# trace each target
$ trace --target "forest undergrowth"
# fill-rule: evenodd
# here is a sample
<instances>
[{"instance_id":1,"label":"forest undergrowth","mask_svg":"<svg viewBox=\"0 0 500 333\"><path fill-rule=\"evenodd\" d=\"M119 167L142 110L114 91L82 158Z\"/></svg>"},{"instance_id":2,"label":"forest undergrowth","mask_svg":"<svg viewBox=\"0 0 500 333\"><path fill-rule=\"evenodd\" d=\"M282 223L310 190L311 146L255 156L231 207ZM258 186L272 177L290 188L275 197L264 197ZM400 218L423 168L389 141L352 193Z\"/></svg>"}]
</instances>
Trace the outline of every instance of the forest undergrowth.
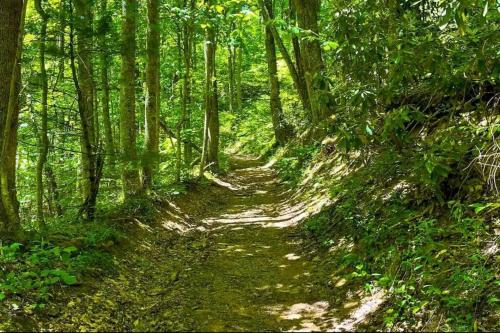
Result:
<instances>
[{"instance_id":1,"label":"forest undergrowth","mask_svg":"<svg viewBox=\"0 0 500 333\"><path fill-rule=\"evenodd\" d=\"M499 331L500 137L500 3L494 0L409 1L230 0L122 0L2 0L0 6L0 307L0 330L215 331L251 331L266 330Z\"/></svg>"},{"instance_id":2,"label":"forest undergrowth","mask_svg":"<svg viewBox=\"0 0 500 333\"><path fill-rule=\"evenodd\" d=\"M499 209L497 189L488 180L495 171L482 165L481 155L473 154L474 150L498 149L491 136L496 127L486 120L472 131L466 114L437 120L414 119L404 110L396 115L398 142L390 140L372 143L360 149L338 149L343 136L334 134L315 145L294 144L278 153L275 166L282 178L294 187L316 192L321 188L328 188L332 203L320 213L306 220L303 226L304 235L313 245L322 248L327 258L322 262L333 274L329 277L331 285L362 285L367 292L383 289L387 291L385 304L369 321L365 329L376 327L392 330L456 330L460 331L481 330L498 330L498 313L494 310L498 302L498 247ZM383 128L387 131L393 119L386 119Z\"/></svg>"}]
</instances>

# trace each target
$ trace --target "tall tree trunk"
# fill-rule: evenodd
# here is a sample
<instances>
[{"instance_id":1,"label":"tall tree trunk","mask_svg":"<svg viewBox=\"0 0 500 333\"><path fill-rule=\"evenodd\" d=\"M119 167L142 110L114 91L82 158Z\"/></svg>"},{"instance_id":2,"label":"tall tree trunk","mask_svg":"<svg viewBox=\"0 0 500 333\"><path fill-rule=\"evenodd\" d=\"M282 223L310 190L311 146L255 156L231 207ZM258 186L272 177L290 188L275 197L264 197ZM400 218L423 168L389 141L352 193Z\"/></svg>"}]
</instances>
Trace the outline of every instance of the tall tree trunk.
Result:
<instances>
[{"instance_id":1,"label":"tall tree trunk","mask_svg":"<svg viewBox=\"0 0 500 333\"><path fill-rule=\"evenodd\" d=\"M258 0L265 22L270 28L274 39L282 56L286 63L302 104L303 108L306 110L310 110L310 104L308 100L308 96L306 87L302 85L302 81L300 79L297 68L284 44L284 43L278 31L275 26L271 17L264 3L264 0Z\"/></svg>"},{"instance_id":2,"label":"tall tree trunk","mask_svg":"<svg viewBox=\"0 0 500 333\"><path fill-rule=\"evenodd\" d=\"M236 60L235 71L236 93L236 107L237 111L241 110L242 108L242 74L243 48L243 44L241 44L235 49L236 57L235 55Z\"/></svg>"},{"instance_id":3,"label":"tall tree trunk","mask_svg":"<svg viewBox=\"0 0 500 333\"><path fill-rule=\"evenodd\" d=\"M233 47L232 45L228 45L227 49L228 53L227 63L228 79L228 89L227 91L228 95L227 99L228 107L230 113L233 113L234 109L234 95L235 89L233 83L234 85L234 72Z\"/></svg>"},{"instance_id":4,"label":"tall tree trunk","mask_svg":"<svg viewBox=\"0 0 500 333\"><path fill-rule=\"evenodd\" d=\"M219 142L219 125L218 102L216 71L216 36L215 29L212 23L205 28L205 44L204 48L205 66L205 113L204 126L203 151L200 166L200 174L202 175L206 168L217 172L219 164L218 156ZM207 7L214 5L217 1L205 0Z\"/></svg>"},{"instance_id":5,"label":"tall tree trunk","mask_svg":"<svg viewBox=\"0 0 500 333\"><path fill-rule=\"evenodd\" d=\"M54 202L55 209L57 216L62 216L63 214L63 209L60 202L59 190L53 170L49 163L45 167L45 172L49 187L49 192L53 202Z\"/></svg>"},{"instance_id":6,"label":"tall tree trunk","mask_svg":"<svg viewBox=\"0 0 500 333\"><path fill-rule=\"evenodd\" d=\"M175 143L176 166L175 169L175 180L178 184L181 180L182 162L182 147L183 147L181 138L182 134L182 129L184 125L185 115L182 104L183 104L183 85L179 83L178 87L179 89L178 93L181 111L180 117L176 125L175 130L176 135L177 139ZM183 44L182 30L176 32L176 36L177 48L178 52L177 63L179 67L182 66L183 61L183 57L182 42ZM172 98L175 100L175 96L176 92L175 89L181 78L175 73L175 80L172 84L172 88L173 94Z\"/></svg>"},{"instance_id":7,"label":"tall tree trunk","mask_svg":"<svg viewBox=\"0 0 500 333\"><path fill-rule=\"evenodd\" d=\"M183 30L183 51L184 73L183 82L182 105L183 128L188 134L191 129L191 96L192 92L191 83L192 51L193 43L193 23L191 19L190 21L184 23ZM192 145L190 135L184 144L184 163L187 167L191 164L192 158ZM191 15L195 5L195 0L188 0L184 2L185 8L189 10ZM188 6L189 1L189 8Z\"/></svg>"},{"instance_id":8,"label":"tall tree trunk","mask_svg":"<svg viewBox=\"0 0 500 333\"><path fill-rule=\"evenodd\" d=\"M102 103L102 117L104 129L105 147L105 151L108 160L113 166L115 159L115 151L112 127L110 113L110 96L109 73L110 59L109 52L107 49L107 40L106 35L112 24L110 14L107 10L107 0L102 0L101 5L101 24L104 31L99 37L100 58L101 66L101 74L102 96L101 105Z\"/></svg>"},{"instance_id":9,"label":"tall tree trunk","mask_svg":"<svg viewBox=\"0 0 500 333\"><path fill-rule=\"evenodd\" d=\"M93 68L92 63L92 50L93 42L92 19L92 6L89 1L81 0L73 0L75 13L73 17L74 21L74 27L77 38L76 44L78 71L77 70L79 88L82 96L81 105L82 115L81 113L82 130L80 142L82 151L81 162L82 160L82 193L85 203L91 195L95 173L94 157L95 147L94 98ZM84 122L87 126L82 126ZM88 207L91 210L95 209Z\"/></svg>"},{"instance_id":10,"label":"tall tree trunk","mask_svg":"<svg viewBox=\"0 0 500 333\"><path fill-rule=\"evenodd\" d=\"M270 98L270 106L273 126L276 142L280 145L284 145L288 139L290 135L289 127L286 123L284 117L280 95L280 88L278 76L275 42L269 24L265 28L265 38L266 52L268 67ZM265 0L265 4L270 17L273 18L273 4L272 0Z\"/></svg>"},{"instance_id":11,"label":"tall tree trunk","mask_svg":"<svg viewBox=\"0 0 500 333\"><path fill-rule=\"evenodd\" d=\"M311 107L311 114L313 123L317 123L328 117L331 113L328 103L328 82L324 76L324 66L320 42L316 37L319 33L319 15L321 4L321 0L293 0L297 14L298 23L300 28L305 31L309 31L314 35L301 39L301 52L303 63L305 79Z\"/></svg>"},{"instance_id":12,"label":"tall tree trunk","mask_svg":"<svg viewBox=\"0 0 500 333\"><path fill-rule=\"evenodd\" d=\"M94 79L96 71L95 70L92 74L92 81L93 85L92 85L94 101L93 104L93 110L94 132L94 140L93 144L96 151L97 150L99 146L101 137L100 132L100 127L99 104L99 100L98 96L96 83ZM92 68L94 69L98 67L93 65Z\"/></svg>"},{"instance_id":13,"label":"tall tree trunk","mask_svg":"<svg viewBox=\"0 0 500 333\"><path fill-rule=\"evenodd\" d=\"M88 1L82 0L73 0L70 4L70 13L72 22L70 26L70 61L72 76L77 93L78 107L81 126L81 142L82 152L81 156L82 162L82 187L84 200L80 210L81 215L88 221L92 221L95 217L96 203L99 185L101 165L100 161L100 157L97 153L94 117L94 91L93 74L91 58L92 44L92 9ZM77 46L78 52L78 71L76 68L76 60L74 34L76 32L78 36ZM75 9L75 13L73 13L73 2Z\"/></svg>"},{"instance_id":14,"label":"tall tree trunk","mask_svg":"<svg viewBox=\"0 0 500 333\"><path fill-rule=\"evenodd\" d=\"M228 52L228 79L229 89L228 98L229 110L232 114L236 109L236 82L235 75L236 53L236 46L231 38L227 46ZM235 28L234 23L230 23L230 30L229 32L231 35Z\"/></svg>"},{"instance_id":15,"label":"tall tree trunk","mask_svg":"<svg viewBox=\"0 0 500 333\"><path fill-rule=\"evenodd\" d=\"M19 205L17 200L15 180L17 141L17 125L19 113L20 69L20 62L22 50L22 37L24 29L24 20L28 1L10 0L3 0L0 9L0 58L0 181L0 235L15 236L20 229L19 213L18 211Z\"/></svg>"},{"instance_id":16,"label":"tall tree trunk","mask_svg":"<svg viewBox=\"0 0 500 333\"><path fill-rule=\"evenodd\" d=\"M59 4L58 15L59 23L58 21L59 27L59 32L57 36L57 41L59 52L58 74L54 87L58 84L60 80L64 78L65 62L65 47L66 49L65 40L66 16L67 7L66 6L66 0L60 0Z\"/></svg>"},{"instance_id":17,"label":"tall tree trunk","mask_svg":"<svg viewBox=\"0 0 500 333\"><path fill-rule=\"evenodd\" d=\"M36 174L37 193L36 197L37 201L37 218L39 226L45 225L43 206L44 189L43 176L44 167L47 160L48 150L49 148L47 111L48 107L48 82L45 61L45 55L47 31L47 26L49 18L47 14L42 7L41 0L36 0L35 3L37 11L42 20L42 23L40 35L39 50L40 73L42 89L41 122L41 130L39 134L39 154L37 163Z\"/></svg>"},{"instance_id":18,"label":"tall tree trunk","mask_svg":"<svg viewBox=\"0 0 500 333\"><path fill-rule=\"evenodd\" d=\"M304 99L305 99L308 106L307 110L310 110L310 103L309 96L307 90L307 84L305 79L305 75L303 61L301 52L300 48L300 44L298 36L296 34L292 34L292 43L295 61L298 76L300 85L304 95ZM297 25L297 16L295 8L293 1L290 1L290 16L293 25Z\"/></svg>"},{"instance_id":19,"label":"tall tree trunk","mask_svg":"<svg viewBox=\"0 0 500 333\"><path fill-rule=\"evenodd\" d=\"M57 40L58 56L58 64L57 77L53 85L52 91L55 91L60 81L65 78L65 63L66 55L65 51L67 46L66 43L66 33L65 31L67 23L67 9L66 0L59 0L57 15L58 22L57 22L59 31L56 36ZM44 168L47 181L48 181L50 196L54 202L55 210L57 216L62 216L63 212L59 196L56 178L51 166L49 162L46 162ZM59 131L65 132L66 128L64 124L64 114L55 110L54 118L55 126ZM64 146L64 142L65 134L63 138L61 146ZM54 135L53 133L52 141L54 141ZM49 147L50 145L50 137L49 139ZM50 146L49 151L50 153Z\"/></svg>"},{"instance_id":20,"label":"tall tree trunk","mask_svg":"<svg viewBox=\"0 0 500 333\"><path fill-rule=\"evenodd\" d=\"M160 37L159 0L147 0L148 18L147 54L146 75L146 86L145 129L145 158L143 168L143 185L145 189L150 189L153 183L154 173L158 170L159 156L159 128L160 68Z\"/></svg>"},{"instance_id":21,"label":"tall tree trunk","mask_svg":"<svg viewBox=\"0 0 500 333\"><path fill-rule=\"evenodd\" d=\"M135 196L140 190L140 186L136 145L136 119L135 88L136 84L135 73L136 67L135 63L136 49L136 20L138 4L136 0L123 0L122 33L122 51L120 105L120 136L121 156L123 163L122 178L123 194L126 199Z\"/></svg>"}]
</instances>

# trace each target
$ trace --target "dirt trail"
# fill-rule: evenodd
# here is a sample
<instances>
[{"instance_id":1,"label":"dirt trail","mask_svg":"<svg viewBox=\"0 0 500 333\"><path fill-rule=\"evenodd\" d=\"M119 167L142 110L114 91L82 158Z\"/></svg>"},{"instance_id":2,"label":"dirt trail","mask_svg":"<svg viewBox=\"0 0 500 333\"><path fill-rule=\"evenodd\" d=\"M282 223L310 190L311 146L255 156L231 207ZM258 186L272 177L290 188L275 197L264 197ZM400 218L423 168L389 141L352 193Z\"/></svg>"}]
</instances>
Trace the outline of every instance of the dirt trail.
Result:
<instances>
[{"instance_id":1,"label":"dirt trail","mask_svg":"<svg viewBox=\"0 0 500 333\"><path fill-rule=\"evenodd\" d=\"M224 185L231 190L223 196L224 205L205 218L204 222L211 226L211 252L206 261L196 268L186 287L198 297L180 306L193 315L193 326L189 328L199 331L272 331L304 328L318 329L317 319L326 313L328 306L321 289L312 280L313 263L302 256L298 238L287 228L287 224L295 215L288 205L290 194L286 187L281 184L272 170L261 166L259 162L248 160L236 160L236 169L225 179Z\"/></svg>"},{"instance_id":2,"label":"dirt trail","mask_svg":"<svg viewBox=\"0 0 500 333\"><path fill-rule=\"evenodd\" d=\"M276 174L259 161L239 158L233 161L233 170L223 178L213 180L214 184L191 191L173 205L174 211L170 210L153 226L138 224L129 240L129 244L115 252L116 270L114 274L103 276L98 272L77 288L64 288L44 312L21 320L13 328L22 330L105 331L250 331L323 330L333 327L332 317L347 318L342 306L348 299L335 296L328 284L328 272L320 272L319 258L314 254L303 255L304 246L292 226L301 219L309 208L299 202L292 203L293 192L280 182ZM165 229L176 219L190 220L191 226L202 230L188 232L182 236Z\"/></svg>"}]
</instances>

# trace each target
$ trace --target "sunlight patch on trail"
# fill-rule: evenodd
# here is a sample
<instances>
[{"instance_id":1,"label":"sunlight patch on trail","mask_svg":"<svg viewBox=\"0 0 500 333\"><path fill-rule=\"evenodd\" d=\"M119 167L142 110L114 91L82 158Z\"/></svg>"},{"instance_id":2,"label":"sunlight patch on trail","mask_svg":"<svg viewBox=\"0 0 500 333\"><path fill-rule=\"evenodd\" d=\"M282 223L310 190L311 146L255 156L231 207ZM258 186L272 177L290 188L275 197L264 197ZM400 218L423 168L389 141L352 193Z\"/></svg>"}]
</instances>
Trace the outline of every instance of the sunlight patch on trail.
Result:
<instances>
[{"instance_id":1,"label":"sunlight patch on trail","mask_svg":"<svg viewBox=\"0 0 500 333\"><path fill-rule=\"evenodd\" d=\"M216 177L211 177L211 181L222 187L224 187L233 191L237 191L243 189L243 188L222 180Z\"/></svg>"},{"instance_id":2,"label":"sunlight patch on trail","mask_svg":"<svg viewBox=\"0 0 500 333\"><path fill-rule=\"evenodd\" d=\"M320 301L312 304L300 303L292 305L290 308L281 313L280 318L287 320L292 320L306 318L310 319L313 318L321 318L326 314L329 307L329 303L325 301Z\"/></svg>"},{"instance_id":3,"label":"sunlight patch on trail","mask_svg":"<svg viewBox=\"0 0 500 333\"><path fill-rule=\"evenodd\" d=\"M341 277L332 281L333 285L327 289L315 284L318 275L315 265L302 250L301 243L284 230L295 226L307 218L320 212L332 203L328 193L317 188L318 178L314 176L317 171L329 165L319 165L305 181L308 185L293 191L279 180L276 173L269 168L273 163L259 167L258 161L239 159L237 168L225 176L211 178L213 189L209 194L217 198L217 204L199 219L215 240L215 247L205 263L198 268L188 289L197 296L185 305L186 309L195 306L193 321L197 331L250 331L264 328L271 331L292 331L297 332L354 330L382 305L384 295L380 292L363 298L363 291L344 293L348 281ZM328 249L332 252L350 246L346 239Z\"/></svg>"},{"instance_id":4,"label":"sunlight patch on trail","mask_svg":"<svg viewBox=\"0 0 500 333\"><path fill-rule=\"evenodd\" d=\"M222 216L208 218L202 221L208 225L221 224L219 225L242 224L250 224L261 225L262 227L279 228L285 228L294 226L308 217L317 213L330 203L329 199L325 198L315 199L307 203L302 203L292 206L286 206L277 211L277 216L270 216L270 214L262 214L266 210L259 207L237 213L221 215Z\"/></svg>"},{"instance_id":5,"label":"sunlight patch on trail","mask_svg":"<svg viewBox=\"0 0 500 333\"><path fill-rule=\"evenodd\" d=\"M288 332L302 332L321 331L320 324L324 319L328 312L330 305L328 301L319 301L311 304L305 303L297 303L288 307L281 305L279 305L268 307L267 311L271 314L279 317L281 320L294 321L300 320L299 326L295 326Z\"/></svg>"},{"instance_id":6,"label":"sunlight patch on trail","mask_svg":"<svg viewBox=\"0 0 500 333\"><path fill-rule=\"evenodd\" d=\"M330 331L354 331L359 324L365 322L371 314L373 314L384 303L385 299L385 291L379 291L371 295L366 297L362 299L358 302L349 302L344 304L343 307L348 309L351 308L356 307L354 311L349 314L348 318L341 321L334 319L330 320L331 326L327 329Z\"/></svg>"},{"instance_id":7,"label":"sunlight patch on trail","mask_svg":"<svg viewBox=\"0 0 500 333\"><path fill-rule=\"evenodd\" d=\"M191 217L187 214L179 207L172 202L167 202L165 207L161 211L164 215L160 222L161 226L167 230L176 232L180 234L184 234L192 230L194 226L191 222Z\"/></svg>"},{"instance_id":8,"label":"sunlight patch on trail","mask_svg":"<svg viewBox=\"0 0 500 333\"><path fill-rule=\"evenodd\" d=\"M334 328L355 330L356 326L377 309L382 302L375 298L354 299L349 296L345 302L340 304L327 291L314 285L316 273L314 264L302 254L300 242L290 238L288 232L280 230L296 226L305 219L320 212L332 203L327 193L318 190L308 193L293 191L281 182L274 171L265 166L245 166L245 161L239 160L240 167L221 179L212 177L213 193L220 204L201 219L201 223L209 230L216 243L214 251L204 266L199 267L197 273L200 280L195 284L197 299L194 321L198 330L222 331L231 330L247 330L265 327L273 331L289 331L304 332L329 330ZM332 290L338 290L347 282L338 281Z\"/></svg>"},{"instance_id":9,"label":"sunlight patch on trail","mask_svg":"<svg viewBox=\"0 0 500 333\"><path fill-rule=\"evenodd\" d=\"M301 258L301 256L299 256L294 253L290 253L285 256L285 258L288 260L293 261L297 260Z\"/></svg>"}]
</instances>

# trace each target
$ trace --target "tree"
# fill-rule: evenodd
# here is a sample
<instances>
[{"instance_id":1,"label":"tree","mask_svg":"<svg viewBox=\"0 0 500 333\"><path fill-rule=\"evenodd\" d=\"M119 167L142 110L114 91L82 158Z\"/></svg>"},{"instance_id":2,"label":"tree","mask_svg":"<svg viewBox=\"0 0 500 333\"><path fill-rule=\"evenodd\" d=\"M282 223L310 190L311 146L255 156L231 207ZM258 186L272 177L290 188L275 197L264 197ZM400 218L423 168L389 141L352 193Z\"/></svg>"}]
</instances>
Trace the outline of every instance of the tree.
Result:
<instances>
[{"instance_id":1,"label":"tree","mask_svg":"<svg viewBox=\"0 0 500 333\"><path fill-rule=\"evenodd\" d=\"M219 165L218 153L219 147L219 126L218 99L216 69L216 47L217 45L215 27L214 10L212 6L216 4L216 1L210 0L205 0L205 4L209 20L205 27L205 44L204 48L205 68L204 107L205 106L204 132L203 139L203 149L200 167L200 173L203 174L204 170L208 169L216 171Z\"/></svg>"},{"instance_id":2,"label":"tree","mask_svg":"<svg viewBox=\"0 0 500 333\"><path fill-rule=\"evenodd\" d=\"M184 145L184 165L189 166L192 160L192 152L193 148L190 137L191 125L191 114L192 86L191 82L192 78L193 50L195 46L193 17L196 4L195 0L184 0L184 7L189 13L189 19L183 21L182 33L183 37L183 45L182 49L183 51L184 73L183 82L182 105L182 118L183 128L188 134L188 138Z\"/></svg>"},{"instance_id":3,"label":"tree","mask_svg":"<svg viewBox=\"0 0 500 333\"><path fill-rule=\"evenodd\" d=\"M231 21L229 24L229 33L227 46L228 56L227 66L228 70L228 87L229 85L228 93L229 111L233 112L237 110L237 104L236 97L237 99L236 76L236 66L237 57L236 55L237 51L237 47L235 39L232 35L234 34L235 30L235 22Z\"/></svg>"},{"instance_id":4,"label":"tree","mask_svg":"<svg viewBox=\"0 0 500 333\"><path fill-rule=\"evenodd\" d=\"M16 236L20 229L19 208L17 198L15 178L16 174L17 128L19 113L20 69L20 63L22 48L22 39L27 1L21 2L17 0L5 0L0 7L0 18L2 22L0 26L0 79L0 234L5 235Z\"/></svg>"},{"instance_id":5,"label":"tree","mask_svg":"<svg viewBox=\"0 0 500 333\"><path fill-rule=\"evenodd\" d=\"M135 100L136 74L136 28L137 4L137 0L123 0L122 27L122 57L120 87L120 139L122 166L122 185L124 197L129 198L134 196L139 193L140 187L136 146L136 104Z\"/></svg>"},{"instance_id":6,"label":"tree","mask_svg":"<svg viewBox=\"0 0 500 333\"><path fill-rule=\"evenodd\" d=\"M242 104L241 76L242 64L242 52L244 33L242 25L245 15L241 13L242 7L242 1L235 1L226 4L224 8L224 19L225 23L223 32L222 34L226 42L228 57L227 64L228 80L228 103L230 112L236 112L241 110Z\"/></svg>"},{"instance_id":7,"label":"tree","mask_svg":"<svg viewBox=\"0 0 500 333\"><path fill-rule=\"evenodd\" d=\"M160 71L160 39L159 0L147 0L148 18L147 56L146 75L146 88L145 127L145 158L143 162L143 186L146 190L151 188L154 174L157 169L159 154L159 109L160 91L159 87Z\"/></svg>"},{"instance_id":8,"label":"tree","mask_svg":"<svg viewBox=\"0 0 500 333\"><path fill-rule=\"evenodd\" d=\"M238 111L242 109L243 98L242 97L242 76L243 54L243 49L244 45L241 41L240 44L235 50L235 70L236 92L236 110Z\"/></svg>"},{"instance_id":9,"label":"tree","mask_svg":"<svg viewBox=\"0 0 500 333\"><path fill-rule=\"evenodd\" d=\"M283 110L280 95L280 86L278 76L275 41L270 26L266 24L265 31L265 41L269 80L270 102L270 107L275 137L276 141L278 145L284 145L288 140L291 134L291 131L284 118ZM271 19L273 19L273 0L265 0L265 5Z\"/></svg>"},{"instance_id":10,"label":"tree","mask_svg":"<svg viewBox=\"0 0 500 333\"><path fill-rule=\"evenodd\" d=\"M107 35L111 28L111 16L107 8L107 0L101 0L101 16L98 31L98 40L100 51L100 62L102 93L101 103L102 105L102 117L104 129L105 146L105 150L108 160L112 164L114 164L115 156L115 147L111 122L110 109L110 89L109 78L110 56L107 47L109 41Z\"/></svg>"},{"instance_id":11,"label":"tree","mask_svg":"<svg viewBox=\"0 0 500 333\"><path fill-rule=\"evenodd\" d=\"M313 123L317 123L329 116L331 111L327 102L329 89L328 82L325 77L323 60L320 42L318 38L319 32L319 14L321 7L321 0L292 0L297 14L298 24L302 31L306 31L307 35L300 41L300 51L305 80L306 82L310 105L311 114Z\"/></svg>"},{"instance_id":12,"label":"tree","mask_svg":"<svg viewBox=\"0 0 500 333\"><path fill-rule=\"evenodd\" d=\"M81 158L82 162L82 172L83 178L82 191L84 202L90 195L93 180L95 177L95 167L93 160L95 145L94 101L94 87L93 76L92 51L93 39L92 22L93 18L92 11L92 4L84 0L73 0L75 13L73 18L74 20L75 32L77 39L76 45L78 70L78 83L82 96L81 105L82 109L81 122L87 124L81 128L86 127L86 130L82 130L81 138L82 152ZM89 141L88 146L85 141Z\"/></svg>"},{"instance_id":13,"label":"tree","mask_svg":"<svg viewBox=\"0 0 500 333\"><path fill-rule=\"evenodd\" d=\"M45 56L47 32L47 26L49 18L48 14L44 11L41 0L35 0L35 6L37 11L42 20L39 45L40 75L42 88L41 115L41 127L39 135L39 155L37 163L37 169L36 174L37 182L37 214L38 222L41 226L45 223L44 219L43 204L44 187L43 182L43 174L44 168L47 158L49 146L48 131L48 118L47 111L48 107L47 103L48 95L48 82L45 61Z\"/></svg>"},{"instance_id":14,"label":"tree","mask_svg":"<svg viewBox=\"0 0 500 333\"><path fill-rule=\"evenodd\" d=\"M94 219L101 172L103 165L102 157L98 152L95 127L94 90L93 74L91 56L93 42L92 37L92 10L91 3L81 0L73 0L70 4L70 11L72 23L70 29L70 58L73 81L77 92L78 109L81 125L81 132L80 136L83 183L83 203L81 206L80 213L85 219L90 221ZM76 32L78 39L76 46L78 51L78 71L76 68L76 56L75 49L74 32ZM73 13L73 1L74 1L75 13Z\"/></svg>"},{"instance_id":15,"label":"tree","mask_svg":"<svg viewBox=\"0 0 500 333\"><path fill-rule=\"evenodd\" d=\"M296 89L300 98L304 110L310 110L310 105L308 93L306 86L304 86L304 82L299 75L299 72L290 55L277 29L274 24L273 19L265 5L264 0L258 0L259 5L265 22L270 28L270 30L281 54L287 65L290 74L294 83Z\"/></svg>"},{"instance_id":16,"label":"tree","mask_svg":"<svg viewBox=\"0 0 500 333\"><path fill-rule=\"evenodd\" d=\"M299 39L297 33L293 33L291 37L294 55L297 73L299 81L299 84L302 90L303 98L308 106L306 109L310 109L310 104L309 95L307 91L307 84L305 78L303 60L301 52ZM296 12L294 2L290 0L290 17L293 30L297 31Z\"/></svg>"}]
</instances>

